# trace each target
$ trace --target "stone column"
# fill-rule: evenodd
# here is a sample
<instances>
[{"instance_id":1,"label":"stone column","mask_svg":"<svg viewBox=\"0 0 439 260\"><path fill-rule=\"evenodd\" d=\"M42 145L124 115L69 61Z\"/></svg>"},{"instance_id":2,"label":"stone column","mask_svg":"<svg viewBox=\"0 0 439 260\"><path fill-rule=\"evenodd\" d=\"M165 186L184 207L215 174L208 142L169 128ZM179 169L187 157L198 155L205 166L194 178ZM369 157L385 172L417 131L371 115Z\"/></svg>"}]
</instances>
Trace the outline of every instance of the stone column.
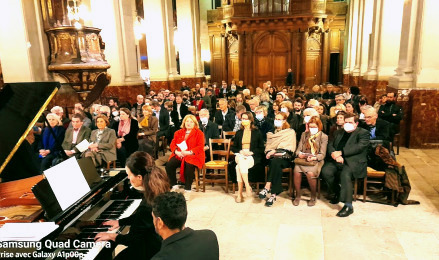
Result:
<instances>
[{"instance_id":1,"label":"stone column","mask_svg":"<svg viewBox=\"0 0 439 260\"><path fill-rule=\"evenodd\" d=\"M349 74L351 70L351 66L353 67L354 64L351 64L352 55L353 51L352 38L353 40L353 31L355 27L354 24L354 20L355 16L354 12L355 0L351 0L349 4L349 11L348 15L349 19L348 24L348 33L347 50L346 65L343 72L345 74Z\"/></svg>"},{"instance_id":2,"label":"stone column","mask_svg":"<svg viewBox=\"0 0 439 260\"><path fill-rule=\"evenodd\" d=\"M356 45L355 65L352 72L353 76L360 76L361 68L362 51L363 43L363 34L364 14L364 1L366 0L359 0L358 15L357 27L357 31L356 40L357 38Z\"/></svg>"},{"instance_id":3,"label":"stone column","mask_svg":"<svg viewBox=\"0 0 439 260\"><path fill-rule=\"evenodd\" d=\"M422 17L422 13L419 15L419 4L424 0L405 0L404 4L402 21L401 42L400 40L399 58L398 67L395 75L389 78L389 86L396 88L410 88L414 87L414 66L413 68L415 44L421 34L418 19Z\"/></svg>"},{"instance_id":4,"label":"stone column","mask_svg":"<svg viewBox=\"0 0 439 260\"><path fill-rule=\"evenodd\" d=\"M376 80L378 75L379 48L379 46L381 39L380 34L381 36L382 16L383 4L383 0L375 0L373 12L373 19L371 39L370 41L368 69L364 77L368 80Z\"/></svg>"},{"instance_id":5,"label":"stone column","mask_svg":"<svg viewBox=\"0 0 439 260\"><path fill-rule=\"evenodd\" d=\"M197 77L204 77L204 70L202 65L201 56L199 13L199 6L197 0L177 0L177 23L179 39L177 39L180 61L180 72L181 76L190 78Z\"/></svg>"},{"instance_id":6,"label":"stone column","mask_svg":"<svg viewBox=\"0 0 439 260\"><path fill-rule=\"evenodd\" d=\"M138 63L138 59L136 41L134 33L134 13L133 6L130 1L116 0L94 0L90 2L91 8L91 18L93 26L102 29L101 34L103 40L106 44L105 54L107 62L112 66L108 71L112 78L110 86L143 85L143 81L140 75Z\"/></svg>"},{"instance_id":7,"label":"stone column","mask_svg":"<svg viewBox=\"0 0 439 260\"><path fill-rule=\"evenodd\" d=\"M171 79L178 79L179 77L177 71L176 58L174 42L173 17L172 12L172 2L169 0L149 0L143 2L144 4L145 29L146 35L149 66L151 82L165 82ZM167 86L167 83L165 83L160 86Z\"/></svg>"},{"instance_id":8,"label":"stone column","mask_svg":"<svg viewBox=\"0 0 439 260\"><path fill-rule=\"evenodd\" d=\"M4 82L21 82L44 81L53 80L47 69L47 58L49 54L47 39L43 27L43 23L40 11L41 9L38 1L24 0L5 0L1 2L2 7L0 10L0 58L2 65L2 69Z\"/></svg>"}]
</instances>

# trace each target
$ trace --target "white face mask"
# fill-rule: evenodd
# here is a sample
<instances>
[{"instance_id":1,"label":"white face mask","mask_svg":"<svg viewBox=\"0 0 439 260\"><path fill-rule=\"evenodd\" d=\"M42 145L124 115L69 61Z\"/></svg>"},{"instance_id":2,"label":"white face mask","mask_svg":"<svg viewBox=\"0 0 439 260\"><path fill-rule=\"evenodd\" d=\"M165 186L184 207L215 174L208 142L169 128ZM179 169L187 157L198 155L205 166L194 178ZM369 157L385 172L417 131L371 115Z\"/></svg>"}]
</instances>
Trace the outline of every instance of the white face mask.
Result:
<instances>
[{"instance_id":1,"label":"white face mask","mask_svg":"<svg viewBox=\"0 0 439 260\"><path fill-rule=\"evenodd\" d=\"M119 112L118 111L114 111L113 113L112 111L113 116L115 117L119 115Z\"/></svg>"},{"instance_id":2,"label":"white face mask","mask_svg":"<svg viewBox=\"0 0 439 260\"><path fill-rule=\"evenodd\" d=\"M256 114L256 120L257 118L260 122L264 117L264 115L262 114Z\"/></svg>"},{"instance_id":3,"label":"white face mask","mask_svg":"<svg viewBox=\"0 0 439 260\"><path fill-rule=\"evenodd\" d=\"M355 130L355 126L351 123L345 123L344 126L344 130L349 133L354 131Z\"/></svg>"},{"instance_id":4,"label":"white face mask","mask_svg":"<svg viewBox=\"0 0 439 260\"><path fill-rule=\"evenodd\" d=\"M318 133L319 131L319 129L317 128L309 128L311 135L314 135Z\"/></svg>"},{"instance_id":5,"label":"white face mask","mask_svg":"<svg viewBox=\"0 0 439 260\"><path fill-rule=\"evenodd\" d=\"M341 110L335 110L335 114L339 114L337 113Z\"/></svg>"},{"instance_id":6,"label":"white face mask","mask_svg":"<svg viewBox=\"0 0 439 260\"><path fill-rule=\"evenodd\" d=\"M274 120L274 123L275 127L282 127L283 123L283 120Z\"/></svg>"},{"instance_id":7,"label":"white face mask","mask_svg":"<svg viewBox=\"0 0 439 260\"><path fill-rule=\"evenodd\" d=\"M208 118L204 117L200 117L200 120L202 124L207 124L208 120Z\"/></svg>"},{"instance_id":8,"label":"white face mask","mask_svg":"<svg viewBox=\"0 0 439 260\"><path fill-rule=\"evenodd\" d=\"M288 112L288 108L283 107L282 109L281 107L281 112L287 113Z\"/></svg>"},{"instance_id":9,"label":"white face mask","mask_svg":"<svg viewBox=\"0 0 439 260\"><path fill-rule=\"evenodd\" d=\"M305 116L304 118L304 122L307 123L308 123L311 118L311 116Z\"/></svg>"},{"instance_id":10,"label":"white face mask","mask_svg":"<svg viewBox=\"0 0 439 260\"><path fill-rule=\"evenodd\" d=\"M365 117L363 113L362 112L359 117L359 119L363 119L364 121Z\"/></svg>"}]
</instances>

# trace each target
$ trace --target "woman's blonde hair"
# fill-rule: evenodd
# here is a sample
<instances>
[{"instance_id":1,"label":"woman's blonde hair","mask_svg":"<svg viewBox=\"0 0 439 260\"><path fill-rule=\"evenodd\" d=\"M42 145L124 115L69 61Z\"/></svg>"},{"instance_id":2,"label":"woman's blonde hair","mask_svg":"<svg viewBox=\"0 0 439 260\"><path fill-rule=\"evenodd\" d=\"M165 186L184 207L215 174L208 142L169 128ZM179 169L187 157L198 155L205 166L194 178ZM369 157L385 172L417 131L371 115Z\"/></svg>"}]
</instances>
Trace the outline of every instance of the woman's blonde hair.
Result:
<instances>
[{"instance_id":1,"label":"woman's blonde hair","mask_svg":"<svg viewBox=\"0 0 439 260\"><path fill-rule=\"evenodd\" d=\"M61 120L59 116L57 114L53 113L48 113L50 114L47 114L46 118L50 117L48 116L54 117L54 119L58 121L58 126L62 126L63 125Z\"/></svg>"},{"instance_id":2,"label":"woman's blonde hair","mask_svg":"<svg viewBox=\"0 0 439 260\"><path fill-rule=\"evenodd\" d=\"M199 129L199 125L197 120L195 116L189 114L185 116L180 127L183 129L184 127L185 129L185 124L188 119L192 120L193 121L195 125L194 126L195 129Z\"/></svg>"},{"instance_id":3,"label":"woman's blonde hair","mask_svg":"<svg viewBox=\"0 0 439 260\"><path fill-rule=\"evenodd\" d=\"M147 105L143 105L142 108L142 110L148 111L151 115L153 113L152 110L151 106Z\"/></svg>"}]
</instances>

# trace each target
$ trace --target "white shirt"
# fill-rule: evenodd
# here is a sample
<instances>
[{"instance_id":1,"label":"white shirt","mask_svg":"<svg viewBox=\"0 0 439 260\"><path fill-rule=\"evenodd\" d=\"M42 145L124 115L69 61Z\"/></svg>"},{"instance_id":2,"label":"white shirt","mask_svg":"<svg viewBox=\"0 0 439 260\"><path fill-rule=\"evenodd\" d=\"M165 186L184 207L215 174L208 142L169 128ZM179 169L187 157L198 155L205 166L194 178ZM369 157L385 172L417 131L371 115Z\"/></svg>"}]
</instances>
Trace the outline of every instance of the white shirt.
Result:
<instances>
[{"instance_id":1,"label":"white shirt","mask_svg":"<svg viewBox=\"0 0 439 260\"><path fill-rule=\"evenodd\" d=\"M177 104L177 109L179 120L183 119L182 118L180 112L181 104Z\"/></svg>"},{"instance_id":2,"label":"white shirt","mask_svg":"<svg viewBox=\"0 0 439 260\"><path fill-rule=\"evenodd\" d=\"M228 112L228 108L224 113L222 110L223 120L225 120L225 117Z\"/></svg>"},{"instance_id":3,"label":"white shirt","mask_svg":"<svg viewBox=\"0 0 439 260\"><path fill-rule=\"evenodd\" d=\"M80 129L79 127L77 130L73 129L73 134L72 143L75 144L77 143L77 139Z\"/></svg>"}]
</instances>

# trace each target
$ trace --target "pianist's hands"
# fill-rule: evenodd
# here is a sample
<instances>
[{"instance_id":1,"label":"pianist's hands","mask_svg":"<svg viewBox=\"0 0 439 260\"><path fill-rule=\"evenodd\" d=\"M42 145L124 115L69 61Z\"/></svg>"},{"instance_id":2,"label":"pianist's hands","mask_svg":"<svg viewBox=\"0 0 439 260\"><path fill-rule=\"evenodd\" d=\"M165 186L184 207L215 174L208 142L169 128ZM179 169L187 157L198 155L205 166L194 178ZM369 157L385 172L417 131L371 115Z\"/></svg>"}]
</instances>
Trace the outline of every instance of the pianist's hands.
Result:
<instances>
[{"instance_id":1,"label":"pianist's hands","mask_svg":"<svg viewBox=\"0 0 439 260\"><path fill-rule=\"evenodd\" d=\"M118 234L116 233L112 233L100 232L102 233L98 233L95 237L95 241L97 242L102 241L111 241L109 240L115 241L116 238Z\"/></svg>"},{"instance_id":2,"label":"pianist's hands","mask_svg":"<svg viewBox=\"0 0 439 260\"><path fill-rule=\"evenodd\" d=\"M111 220L103 222L103 225L106 226L110 226L109 231L111 231L115 229L119 228L119 221L117 220Z\"/></svg>"}]
</instances>

